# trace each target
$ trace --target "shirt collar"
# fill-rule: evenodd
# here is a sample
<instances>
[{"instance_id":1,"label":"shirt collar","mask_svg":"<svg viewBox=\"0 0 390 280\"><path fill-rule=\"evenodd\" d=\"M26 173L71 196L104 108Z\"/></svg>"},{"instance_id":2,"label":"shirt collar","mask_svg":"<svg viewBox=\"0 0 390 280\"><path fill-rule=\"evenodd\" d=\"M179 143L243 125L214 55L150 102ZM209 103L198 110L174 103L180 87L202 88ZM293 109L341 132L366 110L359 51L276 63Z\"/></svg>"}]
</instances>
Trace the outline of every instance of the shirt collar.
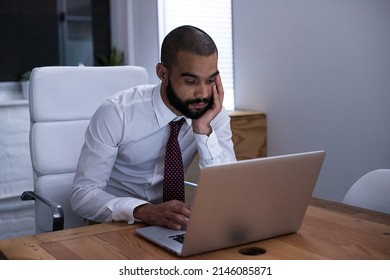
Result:
<instances>
[{"instance_id":1,"label":"shirt collar","mask_svg":"<svg viewBox=\"0 0 390 280\"><path fill-rule=\"evenodd\" d=\"M154 103L155 112L159 126L162 127L166 126L170 122L174 120L178 120L184 116L178 116L171 111L165 104L162 99L161 94L161 83L153 88L153 105ZM190 119L185 117L186 122L190 127L192 124L192 120Z\"/></svg>"}]
</instances>

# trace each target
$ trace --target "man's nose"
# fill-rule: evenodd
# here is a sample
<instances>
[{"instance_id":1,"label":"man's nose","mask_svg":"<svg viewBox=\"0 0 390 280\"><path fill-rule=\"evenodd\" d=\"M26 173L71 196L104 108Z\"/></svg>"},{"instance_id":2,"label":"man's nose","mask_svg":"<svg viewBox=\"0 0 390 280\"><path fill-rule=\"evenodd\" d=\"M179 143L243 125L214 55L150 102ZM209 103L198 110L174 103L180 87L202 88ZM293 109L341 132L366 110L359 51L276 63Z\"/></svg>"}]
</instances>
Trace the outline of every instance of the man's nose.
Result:
<instances>
[{"instance_id":1,"label":"man's nose","mask_svg":"<svg viewBox=\"0 0 390 280\"><path fill-rule=\"evenodd\" d=\"M203 99L204 98L209 98L211 94L212 90L211 86L207 84L201 84L199 87L199 88L197 92L197 96L195 97Z\"/></svg>"}]
</instances>

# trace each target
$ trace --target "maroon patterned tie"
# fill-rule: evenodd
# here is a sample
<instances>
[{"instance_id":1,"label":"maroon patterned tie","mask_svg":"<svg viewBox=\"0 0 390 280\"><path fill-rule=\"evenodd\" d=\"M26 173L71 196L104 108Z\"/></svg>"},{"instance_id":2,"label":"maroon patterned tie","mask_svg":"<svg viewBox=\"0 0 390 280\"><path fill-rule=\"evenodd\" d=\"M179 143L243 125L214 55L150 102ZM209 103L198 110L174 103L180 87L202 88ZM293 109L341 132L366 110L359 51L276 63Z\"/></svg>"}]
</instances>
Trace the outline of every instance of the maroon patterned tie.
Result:
<instances>
[{"instance_id":1,"label":"maroon patterned tie","mask_svg":"<svg viewBox=\"0 0 390 280\"><path fill-rule=\"evenodd\" d=\"M175 122L173 121L169 123L171 132L168 141L166 149L165 160L164 174L163 187L163 202L175 199L184 202L184 171L182 157L180 148L178 140L178 135L181 127L186 119L183 118Z\"/></svg>"}]
</instances>

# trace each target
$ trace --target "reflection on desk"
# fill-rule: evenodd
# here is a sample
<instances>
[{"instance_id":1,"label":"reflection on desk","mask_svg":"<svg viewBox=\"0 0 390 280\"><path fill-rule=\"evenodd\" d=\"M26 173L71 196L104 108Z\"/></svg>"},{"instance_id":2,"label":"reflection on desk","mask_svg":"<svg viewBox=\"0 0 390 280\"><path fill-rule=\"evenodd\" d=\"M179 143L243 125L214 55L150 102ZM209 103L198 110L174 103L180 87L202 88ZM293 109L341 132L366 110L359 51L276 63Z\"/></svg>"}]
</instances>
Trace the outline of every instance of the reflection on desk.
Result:
<instances>
[{"instance_id":1,"label":"reflection on desk","mask_svg":"<svg viewBox=\"0 0 390 280\"><path fill-rule=\"evenodd\" d=\"M381 259L390 260L390 215L319 199L312 199L301 227L296 233L216 251L192 256L185 259L217 259L221 260L226 259L296 259L300 260L313 259ZM90 260L105 259L183 259L136 235L134 229L144 224L129 225L123 222L110 223L90 226L0 241L0 257L11 259L86 259ZM257 248L257 255L246 255L241 252L248 252L253 253L253 248Z\"/></svg>"}]
</instances>

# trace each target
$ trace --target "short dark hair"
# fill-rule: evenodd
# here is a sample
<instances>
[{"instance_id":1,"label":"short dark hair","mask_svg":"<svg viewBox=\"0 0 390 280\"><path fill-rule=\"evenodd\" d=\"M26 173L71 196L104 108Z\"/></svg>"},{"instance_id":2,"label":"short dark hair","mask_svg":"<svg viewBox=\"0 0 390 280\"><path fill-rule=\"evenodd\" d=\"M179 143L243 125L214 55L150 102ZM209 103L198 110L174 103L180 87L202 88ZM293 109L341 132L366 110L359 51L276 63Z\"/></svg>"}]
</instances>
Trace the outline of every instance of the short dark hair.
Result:
<instances>
[{"instance_id":1,"label":"short dark hair","mask_svg":"<svg viewBox=\"0 0 390 280\"><path fill-rule=\"evenodd\" d=\"M184 51L192 53L197 55L204 56L209 56L213 54L218 51L216 45L211 37L207 33L200 29L196 27L188 25L184 25L176 28L173 30L164 38L161 49L161 62L169 69L177 63L177 56L180 51Z\"/></svg>"}]
</instances>

